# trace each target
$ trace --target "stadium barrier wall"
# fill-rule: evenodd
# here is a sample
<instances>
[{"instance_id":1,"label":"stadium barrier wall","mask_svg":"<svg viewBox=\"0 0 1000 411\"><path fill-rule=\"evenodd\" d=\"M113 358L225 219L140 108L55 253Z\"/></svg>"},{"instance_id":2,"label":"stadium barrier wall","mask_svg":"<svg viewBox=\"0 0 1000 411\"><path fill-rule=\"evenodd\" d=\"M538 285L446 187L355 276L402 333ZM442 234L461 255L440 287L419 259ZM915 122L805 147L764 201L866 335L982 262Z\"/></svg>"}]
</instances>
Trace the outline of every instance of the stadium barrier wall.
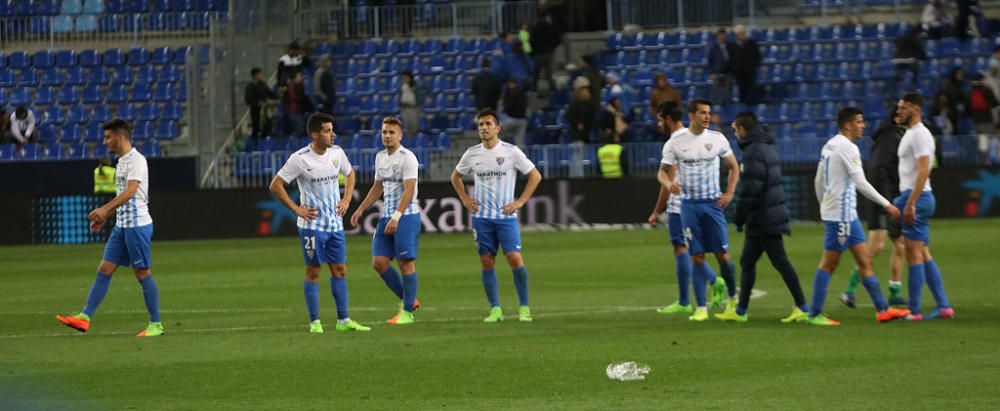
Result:
<instances>
[{"instance_id":1,"label":"stadium barrier wall","mask_svg":"<svg viewBox=\"0 0 1000 411\"><path fill-rule=\"evenodd\" d=\"M157 190L157 181L153 186L150 209L155 222L155 239L160 240L285 236L296 234L295 215L285 208L265 189L243 190L181 191ZM644 223L650 212L658 192L657 182L651 178L626 178L614 180L544 180L532 200L519 212L521 224L570 225ZM83 243L104 241L107 235L87 233L86 213L108 198L90 195L72 194L13 193L0 197L0 226L4 227L1 244L52 243ZM935 170L933 180L938 206L935 216L939 218L975 217L1000 217L1000 194L1000 167L987 168L952 168ZM447 233L467 231L470 227L468 214L448 183L428 183L419 185L419 201L423 210L421 217L424 233ZM809 221L818 220L818 208L812 189L813 169L786 170L786 186L793 219ZM381 209L380 202L364 214L360 228L349 227L350 234L370 234L377 223ZM354 192L355 206L369 188L365 185Z\"/></svg>"}]
</instances>

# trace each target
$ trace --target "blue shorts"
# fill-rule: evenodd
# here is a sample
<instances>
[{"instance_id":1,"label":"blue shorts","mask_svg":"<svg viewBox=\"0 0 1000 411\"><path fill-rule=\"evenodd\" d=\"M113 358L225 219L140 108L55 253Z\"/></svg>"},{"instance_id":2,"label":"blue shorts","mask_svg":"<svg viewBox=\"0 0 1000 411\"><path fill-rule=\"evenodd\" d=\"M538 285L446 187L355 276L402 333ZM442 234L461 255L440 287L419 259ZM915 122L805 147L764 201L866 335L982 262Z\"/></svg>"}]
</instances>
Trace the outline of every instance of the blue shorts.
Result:
<instances>
[{"instance_id":1,"label":"blue shorts","mask_svg":"<svg viewBox=\"0 0 1000 411\"><path fill-rule=\"evenodd\" d=\"M382 217L379 221L372 240L372 255L393 258L400 260L415 260L418 254L419 236L421 227L420 214L403 215L398 222L397 229L393 235L387 237L384 233L384 228L389 221L389 217Z\"/></svg>"},{"instance_id":2,"label":"blue shorts","mask_svg":"<svg viewBox=\"0 0 1000 411\"><path fill-rule=\"evenodd\" d=\"M132 267L134 269L143 269L151 267L151 239L153 232L153 225L149 224L141 227L124 228L115 226L112 230L104 251L103 259L120 266Z\"/></svg>"},{"instance_id":3,"label":"blue shorts","mask_svg":"<svg viewBox=\"0 0 1000 411\"><path fill-rule=\"evenodd\" d=\"M920 241L929 246L930 238L930 230L929 223L930 217L934 214L936 207L936 200L932 192L925 191L920 194L915 205L916 211L915 224L911 225L907 223L904 218L901 222L902 232L904 238L916 241ZM894 200L894 204L902 214L906 203L911 193L911 190L907 190Z\"/></svg>"},{"instance_id":4,"label":"blue shorts","mask_svg":"<svg viewBox=\"0 0 1000 411\"><path fill-rule=\"evenodd\" d=\"M502 246L503 253L521 252L521 240L518 219L495 219L477 218L473 217L472 221L474 241L478 244L478 249L479 255L483 255L487 254L496 255L498 250L498 246Z\"/></svg>"},{"instance_id":5,"label":"blue shorts","mask_svg":"<svg viewBox=\"0 0 1000 411\"><path fill-rule=\"evenodd\" d=\"M716 200L686 200L682 203L680 217L683 228L683 233L691 255L703 254L707 252L720 253L728 252L728 232L726 218L721 208L716 204Z\"/></svg>"},{"instance_id":6,"label":"blue shorts","mask_svg":"<svg viewBox=\"0 0 1000 411\"><path fill-rule=\"evenodd\" d=\"M683 227L681 221L681 217L680 213L668 213L668 231L671 244L677 246L687 246L683 233Z\"/></svg>"},{"instance_id":7,"label":"blue shorts","mask_svg":"<svg viewBox=\"0 0 1000 411\"><path fill-rule=\"evenodd\" d=\"M305 264L315 266L325 263L332 264L346 264L346 246L345 235L343 231L330 232L324 231L305 229L300 228L299 231L300 240Z\"/></svg>"},{"instance_id":8,"label":"blue shorts","mask_svg":"<svg viewBox=\"0 0 1000 411\"><path fill-rule=\"evenodd\" d=\"M824 250L834 251L842 253L854 245L866 242L864 230L859 219L856 219L849 223L836 222L824 221Z\"/></svg>"}]
</instances>

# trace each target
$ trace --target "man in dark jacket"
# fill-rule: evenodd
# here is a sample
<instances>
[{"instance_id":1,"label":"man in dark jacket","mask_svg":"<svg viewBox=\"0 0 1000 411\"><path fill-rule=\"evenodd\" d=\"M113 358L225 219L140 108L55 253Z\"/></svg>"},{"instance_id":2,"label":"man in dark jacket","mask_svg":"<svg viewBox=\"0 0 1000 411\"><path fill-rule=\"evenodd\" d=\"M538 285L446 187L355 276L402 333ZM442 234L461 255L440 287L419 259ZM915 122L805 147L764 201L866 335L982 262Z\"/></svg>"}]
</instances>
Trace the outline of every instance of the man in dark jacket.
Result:
<instances>
[{"instance_id":1,"label":"man in dark jacket","mask_svg":"<svg viewBox=\"0 0 1000 411\"><path fill-rule=\"evenodd\" d=\"M921 28L918 26L909 30L897 37L894 41L895 49L894 56L891 61L894 67L894 86L897 94L916 89L919 78L921 62L927 58L926 53L921 43ZM903 82L907 72L911 72L910 84L909 88L903 90Z\"/></svg>"},{"instance_id":2,"label":"man in dark jacket","mask_svg":"<svg viewBox=\"0 0 1000 411\"><path fill-rule=\"evenodd\" d=\"M481 71L473 80L471 86L471 92L475 98L477 112L487 108L497 111L498 101L501 95L502 83L501 78L491 70L492 64L490 58L484 56L481 66Z\"/></svg>"},{"instance_id":3,"label":"man in dark jacket","mask_svg":"<svg viewBox=\"0 0 1000 411\"><path fill-rule=\"evenodd\" d=\"M250 72L252 80L245 88L245 102L249 108L252 128L251 137L255 139L262 137L270 132L270 127L265 127L262 117L262 109L270 104L273 100L277 100L279 97L274 91L269 88L263 78L262 69L258 67L253 67Z\"/></svg>"},{"instance_id":4,"label":"man in dark jacket","mask_svg":"<svg viewBox=\"0 0 1000 411\"><path fill-rule=\"evenodd\" d=\"M894 105L889 116L879 124L872 136L874 142L866 171L866 177L875 189L887 198L897 198L900 194L899 190L898 157L897 150L905 129L899 125L903 119L897 114L897 109ZM873 260L885 247L885 238L890 238L893 244L893 250L890 259L889 304L894 306L907 305L907 300L902 294L901 276L905 261L905 252L903 239L901 233L900 221L892 219L879 207L870 201L866 203L868 210L868 248ZM855 290L861 282L858 267L853 267L847 288L839 297L841 302L851 308L855 307Z\"/></svg>"},{"instance_id":5,"label":"man in dark jacket","mask_svg":"<svg viewBox=\"0 0 1000 411\"><path fill-rule=\"evenodd\" d=\"M773 266L777 269L794 299L795 307L789 316L781 320L785 323L806 321L809 311L796 271L789 261L783 243L782 235L790 235L789 215L785 203L785 196L778 152L773 135L767 127L759 123L753 112L745 112L737 115L732 125L743 152L741 168L742 174L737 191L737 205L733 221L739 232L746 228L746 236L740 262L742 272L739 299L735 315L715 314L718 319L746 322L750 295L756 279L756 264L761 255L766 252Z\"/></svg>"},{"instance_id":6,"label":"man in dark jacket","mask_svg":"<svg viewBox=\"0 0 1000 411\"><path fill-rule=\"evenodd\" d=\"M552 17L546 14L532 29L530 35L533 53L534 67L532 82L532 90L538 91L537 84L541 75L548 83L548 87L547 92L551 93L557 89L553 77L552 69L554 53L555 50L561 42L561 34L558 29L552 22Z\"/></svg>"},{"instance_id":7,"label":"man in dark jacket","mask_svg":"<svg viewBox=\"0 0 1000 411\"><path fill-rule=\"evenodd\" d=\"M733 44L729 43L727 33L725 29L718 29L716 36L716 41L709 50L708 63L709 80L713 83L713 103L721 106L725 106L731 103L731 60L735 50Z\"/></svg>"},{"instance_id":8,"label":"man in dark jacket","mask_svg":"<svg viewBox=\"0 0 1000 411\"><path fill-rule=\"evenodd\" d=\"M737 83L740 95L740 102L750 106L757 103L757 75L762 59L762 54L758 43L749 36L745 27L741 26L736 26L733 30L736 36L737 42L734 48L731 64L733 76Z\"/></svg>"}]
</instances>

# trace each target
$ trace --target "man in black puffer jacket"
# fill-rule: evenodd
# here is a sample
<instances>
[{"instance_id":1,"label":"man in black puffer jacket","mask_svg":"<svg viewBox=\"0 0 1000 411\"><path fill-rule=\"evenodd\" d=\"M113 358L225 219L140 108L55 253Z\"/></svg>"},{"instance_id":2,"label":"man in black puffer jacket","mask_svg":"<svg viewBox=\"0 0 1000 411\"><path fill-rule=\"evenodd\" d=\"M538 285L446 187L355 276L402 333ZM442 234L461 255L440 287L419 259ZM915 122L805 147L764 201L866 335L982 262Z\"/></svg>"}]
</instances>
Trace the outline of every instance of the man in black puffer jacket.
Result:
<instances>
[{"instance_id":1,"label":"man in black puffer jacket","mask_svg":"<svg viewBox=\"0 0 1000 411\"><path fill-rule=\"evenodd\" d=\"M778 152L773 135L767 127L758 123L757 117L751 112L744 112L737 115L732 125L743 152L741 166L743 177L739 183L736 196L737 202L734 221L738 231L746 230L746 237L740 261L742 274L739 301L736 311L738 321L746 321L750 295L756 278L756 264L761 255L766 252L773 266L777 269L793 297L795 306L791 314L781 321L786 323L806 321L808 310L796 271L789 261L783 243L782 235L791 234Z\"/></svg>"}]
</instances>

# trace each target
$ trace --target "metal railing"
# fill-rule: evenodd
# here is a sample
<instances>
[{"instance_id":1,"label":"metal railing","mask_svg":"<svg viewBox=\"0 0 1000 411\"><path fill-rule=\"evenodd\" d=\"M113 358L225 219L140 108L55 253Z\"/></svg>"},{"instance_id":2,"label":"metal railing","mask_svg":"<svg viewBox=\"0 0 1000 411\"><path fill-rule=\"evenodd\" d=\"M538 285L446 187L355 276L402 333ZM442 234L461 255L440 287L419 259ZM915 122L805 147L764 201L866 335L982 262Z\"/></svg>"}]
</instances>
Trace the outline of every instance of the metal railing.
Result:
<instances>
[{"instance_id":1,"label":"metal railing","mask_svg":"<svg viewBox=\"0 0 1000 411\"><path fill-rule=\"evenodd\" d=\"M218 164L207 188L265 188L293 151L282 151L222 153L218 157ZM557 145L528 146L524 151L546 179L593 178L601 176L597 153L598 145ZM1000 166L1000 136L993 135L939 136L937 165L944 167ZM411 148L420 163L420 181L447 181L466 147L454 147L450 149L432 148ZM777 143L784 168L813 168L819 160L820 150L829 137L801 137L797 138L778 138ZM629 176L654 176L660 166L662 142L624 143L624 155ZM373 178L373 164L377 149L347 149L347 154L356 172L359 185L370 184ZM858 142L864 159L870 151L870 139L864 139ZM739 148L734 148L739 156Z\"/></svg>"},{"instance_id":2,"label":"metal railing","mask_svg":"<svg viewBox=\"0 0 1000 411\"><path fill-rule=\"evenodd\" d=\"M395 37L496 34L517 29L521 23L534 23L537 18L537 1L500 1L489 1L440 4L430 3L419 5L338 7L320 6L309 7L296 13L294 17L294 38L379 38L385 36Z\"/></svg>"},{"instance_id":3,"label":"metal railing","mask_svg":"<svg viewBox=\"0 0 1000 411\"><path fill-rule=\"evenodd\" d=\"M81 43L107 43L125 41L130 41L134 44L141 44L146 40L193 39L205 39L208 35L210 25L213 21L226 18L228 13L203 11L204 12L180 12L80 15L0 17L0 47L7 49L39 47L57 48L77 46Z\"/></svg>"}]
</instances>

